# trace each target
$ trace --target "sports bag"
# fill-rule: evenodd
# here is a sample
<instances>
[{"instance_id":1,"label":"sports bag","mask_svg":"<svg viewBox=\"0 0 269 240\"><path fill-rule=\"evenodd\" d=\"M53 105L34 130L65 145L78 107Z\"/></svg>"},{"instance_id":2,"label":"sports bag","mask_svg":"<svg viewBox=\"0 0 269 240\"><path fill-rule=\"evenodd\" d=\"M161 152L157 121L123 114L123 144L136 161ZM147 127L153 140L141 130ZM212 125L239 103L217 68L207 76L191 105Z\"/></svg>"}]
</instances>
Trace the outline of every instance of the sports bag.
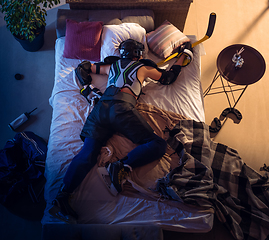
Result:
<instances>
[{"instance_id":1,"label":"sports bag","mask_svg":"<svg viewBox=\"0 0 269 240\"><path fill-rule=\"evenodd\" d=\"M39 189L34 189L33 184L42 177L44 172L45 166L45 162L47 150L47 142L43 139L34 133L29 131L17 133L13 139L7 141L4 147L0 152L0 204L6 204L19 199L21 194L28 192L33 202L39 202L38 198L43 189L44 185Z\"/></svg>"}]
</instances>

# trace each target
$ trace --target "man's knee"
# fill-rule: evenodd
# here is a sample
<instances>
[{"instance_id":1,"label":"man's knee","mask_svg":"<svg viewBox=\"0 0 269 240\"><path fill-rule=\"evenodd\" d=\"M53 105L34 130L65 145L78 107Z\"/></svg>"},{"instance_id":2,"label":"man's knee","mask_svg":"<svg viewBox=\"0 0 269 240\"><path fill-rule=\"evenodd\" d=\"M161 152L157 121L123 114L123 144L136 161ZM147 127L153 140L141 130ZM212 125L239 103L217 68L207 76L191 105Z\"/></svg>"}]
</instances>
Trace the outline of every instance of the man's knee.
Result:
<instances>
[{"instance_id":1,"label":"man's knee","mask_svg":"<svg viewBox=\"0 0 269 240\"><path fill-rule=\"evenodd\" d=\"M166 152L167 147L167 143L163 138L159 137L158 137L156 141L157 142L157 146L156 149L158 153L158 154L160 157L164 155Z\"/></svg>"},{"instance_id":2,"label":"man's knee","mask_svg":"<svg viewBox=\"0 0 269 240\"><path fill-rule=\"evenodd\" d=\"M165 154L167 146L167 141L155 134L154 133L150 139L148 139L148 141L149 145L147 146L151 148L151 151L155 157L155 158L159 158L163 156Z\"/></svg>"}]
</instances>

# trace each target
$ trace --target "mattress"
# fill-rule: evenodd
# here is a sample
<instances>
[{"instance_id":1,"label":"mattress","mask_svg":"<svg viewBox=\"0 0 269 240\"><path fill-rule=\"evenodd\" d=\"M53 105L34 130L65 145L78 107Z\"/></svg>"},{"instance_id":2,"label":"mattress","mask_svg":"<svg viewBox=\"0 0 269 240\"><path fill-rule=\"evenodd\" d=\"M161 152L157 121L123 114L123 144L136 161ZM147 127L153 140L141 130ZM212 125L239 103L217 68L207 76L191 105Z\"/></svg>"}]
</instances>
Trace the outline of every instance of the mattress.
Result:
<instances>
[{"instance_id":1,"label":"mattress","mask_svg":"<svg viewBox=\"0 0 269 240\"><path fill-rule=\"evenodd\" d=\"M72 197L71 204L79 216L78 223L83 224L123 224L138 225L143 224L159 226L163 229L184 232L206 232L212 229L214 213L213 209L207 209L163 198L159 193L155 191L157 180L167 174L173 168L180 164L180 158L169 148L163 158L133 171L126 184L123 192L115 197L107 189L97 172L97 168L131 150L135 145L124 137L116 134L101 151L97 164L87 175ZM65 37L61 37L56 40L55 51L55 80L53 90L49 101L53 111L46 163L45 176L47 181L45 188L45 199L47 204L41 224L63 223L51 216L48 212L62 182L63 177L72 159L80 150L83 144L80 138L80 133L87 117L93 107L88 102L80 93L81 86L75 75L74 70L82 60L76 59L70 59L63 57ZM200 56L205 53L201 44L194 48L194 61L183 69L177 80L171 85L165 86L148 78L144 83L143 94L138 101L137 108L150 124L158 135L166 137L164 128L172 128L179 120L187 118L203 122L205 118L200 77ZM93 85L103 91L106 86L107 76L93 75ZM156 62L161 61L154 54L149 51L147 57ZM172 65L174 60L172 60L160 67L166 68ZM196 41L196 36L189 36L192 42Z\"/></svg>"}]
</instances>

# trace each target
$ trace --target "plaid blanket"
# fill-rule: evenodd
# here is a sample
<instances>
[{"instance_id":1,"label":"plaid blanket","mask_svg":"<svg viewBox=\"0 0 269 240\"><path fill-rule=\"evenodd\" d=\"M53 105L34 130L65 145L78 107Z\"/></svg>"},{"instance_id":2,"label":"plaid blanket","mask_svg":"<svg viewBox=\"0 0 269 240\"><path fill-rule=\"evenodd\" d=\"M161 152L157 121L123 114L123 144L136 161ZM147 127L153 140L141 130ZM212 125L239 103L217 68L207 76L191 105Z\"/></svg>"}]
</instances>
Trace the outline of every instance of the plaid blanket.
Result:
<instances>
[{"instance_id":1,"label":"plaid blanket","mask_svg":"<svg viewBox=\"0 0 269 240\"><path fill-rule=\"evenodd\" d=\"M167 197L190 204L194 204L208 208L214 208L216 215L228 228L236 239L261 239L259 240L269 239L269 185L268 176L262 176L244 163L236 150L230 148L222 144L211 141L208 125L190 120L181 120L169 133L168 143L181 157L181 165L173 170L165 177L158 180L157 190Z\"/></svg>"}]
</instances>

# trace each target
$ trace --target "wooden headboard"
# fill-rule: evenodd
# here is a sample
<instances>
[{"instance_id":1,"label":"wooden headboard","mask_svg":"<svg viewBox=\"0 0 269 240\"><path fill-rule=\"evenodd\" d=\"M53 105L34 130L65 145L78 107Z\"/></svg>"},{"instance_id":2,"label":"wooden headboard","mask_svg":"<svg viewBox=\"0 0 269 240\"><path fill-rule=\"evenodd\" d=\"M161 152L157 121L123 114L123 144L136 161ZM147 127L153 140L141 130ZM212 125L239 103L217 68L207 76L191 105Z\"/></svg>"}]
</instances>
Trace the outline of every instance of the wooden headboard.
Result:
<instances>
[{"instance_id":1,"label":"wooden headboard","mask_svg":"<svg viewBox=\"0 0 269 240\"><path fill-rule=\"evenodd\" d=\"M155 17L155 26L157 27L162 24L165 19L169 21L182 31L183 31L187 15L190 5L194 0L66 0L70 7L70 9L130 9L134 9L138 8L149 9L153 10Z\"/></svg>"}]
</instances>

